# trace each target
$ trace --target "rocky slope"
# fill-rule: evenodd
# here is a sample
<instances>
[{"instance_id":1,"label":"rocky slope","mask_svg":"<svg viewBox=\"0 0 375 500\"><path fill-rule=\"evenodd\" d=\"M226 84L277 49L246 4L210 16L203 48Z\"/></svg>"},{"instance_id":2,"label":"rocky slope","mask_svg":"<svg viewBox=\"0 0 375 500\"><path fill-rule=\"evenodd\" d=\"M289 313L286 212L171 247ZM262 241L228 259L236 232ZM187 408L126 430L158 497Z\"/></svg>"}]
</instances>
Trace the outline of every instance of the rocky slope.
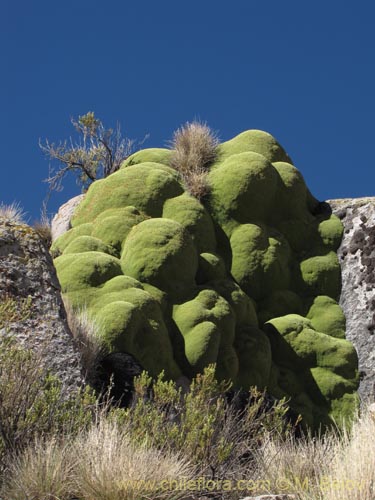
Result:
<instances>
[{"instance_id":1,"label":"rocky slope","mask_svg":"<svg viewBox=\"0 0 375 500\"><path fill-rule=\"evenodd\" d=\"M340 299L340 304L346 316L346 336L355 346L359 356L360 382L359 392L362 400L375 401L375 264L375 198L359 198L357 199L341 199L328 201L333 211L341 220L344 226L344 232L341 245L338 250L338 254L341 267L342 279L342 289Z\"/></svg>"},{"instance_id":2,"label":"rocky slope","mask_svg":"<svg viewBox=\"0 0 375 500\"><path fill-rule=\"evenodd\" d=\"M60 293L60 287L49 251L44 245L37 233L27 225L13 223L0 218L0 335L11 334L26 347L41 352L46 365L61 381L65 387L71 389L79 387L82 383L80 363L78 354L74 347L72 336L67 324L63 305Z\"/></svg>"}]
</instances>

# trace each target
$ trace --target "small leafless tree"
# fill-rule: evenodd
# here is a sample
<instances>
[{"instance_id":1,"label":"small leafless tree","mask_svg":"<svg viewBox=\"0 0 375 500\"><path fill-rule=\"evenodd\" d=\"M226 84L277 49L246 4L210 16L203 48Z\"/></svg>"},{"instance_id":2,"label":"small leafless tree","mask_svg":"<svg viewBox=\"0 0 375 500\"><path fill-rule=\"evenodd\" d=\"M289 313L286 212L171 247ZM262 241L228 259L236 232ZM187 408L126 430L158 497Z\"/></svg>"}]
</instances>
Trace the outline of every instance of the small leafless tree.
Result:
<instances>
[{"instance_id":1,"label":"small leafless tree","mask_svg":"<svg viewBox=\"0 0 375 500\"><path fill-rule=\"evenodd\" d=\"M51 164L48 178L44 180L49 184L49 194L53 191L60 191L63 187L62 183L67 173L74 173L77 177L77 183L82 187L82 191L86 191L91 183L98 179L106 177L119 169L123 161L134 151L135 141L122 136L119 123L115 129L106 129L101 121L95 117L94 112L89 112L76 120L72 117L71 121L79 137L77 141L70 139L57 144L51 143L47 140L43 143L39 140L39 145L44 154L53 162L58 161L58 168ZM142 140L141 145L147 137Z\"/></svg>"}]
</instances>

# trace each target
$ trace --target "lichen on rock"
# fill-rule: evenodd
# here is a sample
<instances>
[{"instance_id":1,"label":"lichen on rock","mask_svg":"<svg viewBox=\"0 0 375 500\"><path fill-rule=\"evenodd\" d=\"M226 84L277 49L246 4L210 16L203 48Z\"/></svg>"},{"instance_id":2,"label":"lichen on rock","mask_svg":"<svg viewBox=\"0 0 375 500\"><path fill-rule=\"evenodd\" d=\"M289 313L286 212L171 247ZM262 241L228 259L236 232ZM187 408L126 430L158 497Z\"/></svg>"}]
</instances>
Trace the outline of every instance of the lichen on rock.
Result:
<instances>
[{"instance_id":1,"label":"lichen on rock","mask_svg":"<svg viewBox=\"0 0 375 500\"><path fill-rule=\"evenodd\" d=\"M342 274L342 288L340 298L340 304L347 318L346 327L347 338L353 343L358 353L359 361L360 379L359 394L363 403L374 401L375 395L375 198L359 198L355 199L328 200L334 214L341 220L344 227L344 233L338 253Z\"/></svg>"},{"instance_id":2,"label":"lichen on rock","mask_svg":"<svg viewBox=\"0 0 375 500\"><path fill-rule=\"evenodd\" d=\"M336 253L342 234L340 219L325 211L310 193L301 174L275 139L264 131L247 131L219 146L217 160L212 164L207 177L211 193L201 202L188 194L177 172L169 166L170 151L161 149L140 150L126 160L119 171L93 184L74 213L71 229L54 242L52 249L58 274L63 290L75 308L87 307L89 314L102 325L103 339L111 352L127 352L133 356L154 376L164 369L168 377L176 380L183 375L190 378L211 363L216 363L217 378L232 380L235 386L247 389L253 385L268 389L275 397L288 397L293 408L301 414L306 424L314 428L351 417L357 405L357 361L355 349L344 337L345 321L337 301L340 294L340 269Z\"/></svg>"},{"instance_id":3,"label":"lichen on rock","mask_svg":"<svg viewBox=\"0 0 375 500\"><path fill-rule=\"evenodd\" d=\"M46 368L60 380L64 393L77 390L83 385L82 367L80 361L80 357L67 324L65 312L60 293L60 287L50 254L38 235L33 229L26 225L2 220L0 224L0 337L11 336L24 347L38 353L42 358Z\"/></svg>"}]
</instances>

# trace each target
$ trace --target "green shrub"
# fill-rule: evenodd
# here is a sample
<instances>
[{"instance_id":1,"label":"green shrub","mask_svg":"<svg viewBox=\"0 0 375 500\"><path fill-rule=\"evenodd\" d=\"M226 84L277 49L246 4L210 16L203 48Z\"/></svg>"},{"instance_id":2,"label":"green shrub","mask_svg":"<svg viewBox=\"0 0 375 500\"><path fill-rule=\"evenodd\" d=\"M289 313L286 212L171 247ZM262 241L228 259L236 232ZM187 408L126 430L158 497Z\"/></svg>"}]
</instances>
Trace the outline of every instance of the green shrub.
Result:
<instances>
[{"instance_id":1,"label":"green shrub","mask_svg":"<svg viewBox=\"0 0 375 500\"><path fill-rule=\"evenodd\" d=\"M4 328L6 329L11 323L16 322L20 322L29 319L32 309L32 300L30 296L26 298L14 297L12 295L5 293L0 296L0 329Z\"/></svg>"},{"instance_id":2,"label":"green shrub","mask_svg":"<svg viewBox=\"0 0 375 500\"><path fill-rule=\"evenodd\" d=\"M163 380L163 374L154 382L145 372L135 380L136 398L130 409L113 410L111 416L127 427L132 440L138 444L145 444L173 452L181 453L197 466L199 472L214 477L229 478L246 475L251 467L251 456L266 433L287 433L291 430L284 417L288 409L285 401L276 402L267 410L265 403L265 394L252 388L246 402L242 406L236 393L232 399L228 398L228 391L232 388L229 382L218 382L215 377L215 366L211 365L192 381L189 391L185 393L172 382Z\"/></svg>"},{"instance_id":3,"label":"green shrub","mask_svg":"<svg viewBox=\"0 0 375 500\"><path fill-rule=\"evenodd\" d=\"M68 393L63 389L61 382L46 369L41 355L23 347L11 336L7 335L0 341L0 458L4 460L7 454L20 450L38 436L66 434L73 434L83 427L87 426L92 420L95 409L95 399L90 391L86 389Z\"/></svg>"}]
</instances>

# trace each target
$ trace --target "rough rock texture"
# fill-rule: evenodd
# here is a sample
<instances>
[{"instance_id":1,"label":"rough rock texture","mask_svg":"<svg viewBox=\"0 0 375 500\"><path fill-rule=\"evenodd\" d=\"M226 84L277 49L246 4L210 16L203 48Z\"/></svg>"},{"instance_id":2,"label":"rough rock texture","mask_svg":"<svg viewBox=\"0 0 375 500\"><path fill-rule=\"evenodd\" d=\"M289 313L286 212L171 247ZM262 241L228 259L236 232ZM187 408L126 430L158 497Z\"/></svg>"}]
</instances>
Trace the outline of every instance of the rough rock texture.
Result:
<instances>
[{"instance_id":1,"label":"rough rock texture","mask_svg":"<svg viewBox=\"0 0 375 500\"><path fill-rule=\"evenodd\" d=\"M71 199L64 204L60 207L58 212L53 218L51 224L51 230L52 242L71 228L70 222L75 209L78 205L83 199L85 195L81 194Z\"/></svg>"},{"instance_id":2,"label":"rough rock texture","mask_svg":"<svg viewBox=\"0 0 375 500\"><path fill-rule=\"evenodd\" d=\"M14 335L23 345L42 353L47 367L60 379L65 387L70 389L79 387L82 383L79 357L74 347L72 337L66 322L65 313L60 293L60 288L50 254L35 231L26 225L19 225L0 219L0 336L8 332ZM9 307L14 306L15 312L14 317L4 309L6 303ZM21 309L25 311L17 318Z\"/></svg>"},{"instance_id":3,"label":"rough rock texture","mask_svg":"<svg viewBox=\"0 0 375 500\"><path fill-rule=\"evenodd\" d=\"M351 417L358 401L356 390L358 385L357 356L352 344L345 339L345 318L337 302L340 294L340 268L336 253L342 237L343 227L338 217L329 213L310 193L301 174L275 139L265 132L253 130L243 133L219 146L219 156L207 175L211 193L202 203L188 193L177 172L168 165L171 152L163 149L143 150L128 158L119 171L91 185L84 199L75 210L71 223L72 228L55 241L51 249L61 286L74 308L87 307L88 313L102 326L102 338L110 352L130 353L153 377L163 370L167 377L176 380L183 376L191 378L210 363L216 363L217 378L233 380L236 387L248 388L253 385L267 389L276 398L287 397L293 409L302 415L307 426L315 427Z\"/></svg>"},{"instance_id":4,"label":"rough rock texture","mask_svg":"<svg viewBox=\"0 0 375 500\"><path fill-rule=\"evenodd\" d=\"M347 337L354 345L358 353L360 374L360 385L359 392L362 400L369 400L374 401L375 397L375 198L360 198L356 199L341 199L328 201L333 211L341 220L344 226L344 235L338 254L342 272L342 290L340 300L340 304L344 311L346 318L346 329Z\"/></svg>"}]
</instances>

